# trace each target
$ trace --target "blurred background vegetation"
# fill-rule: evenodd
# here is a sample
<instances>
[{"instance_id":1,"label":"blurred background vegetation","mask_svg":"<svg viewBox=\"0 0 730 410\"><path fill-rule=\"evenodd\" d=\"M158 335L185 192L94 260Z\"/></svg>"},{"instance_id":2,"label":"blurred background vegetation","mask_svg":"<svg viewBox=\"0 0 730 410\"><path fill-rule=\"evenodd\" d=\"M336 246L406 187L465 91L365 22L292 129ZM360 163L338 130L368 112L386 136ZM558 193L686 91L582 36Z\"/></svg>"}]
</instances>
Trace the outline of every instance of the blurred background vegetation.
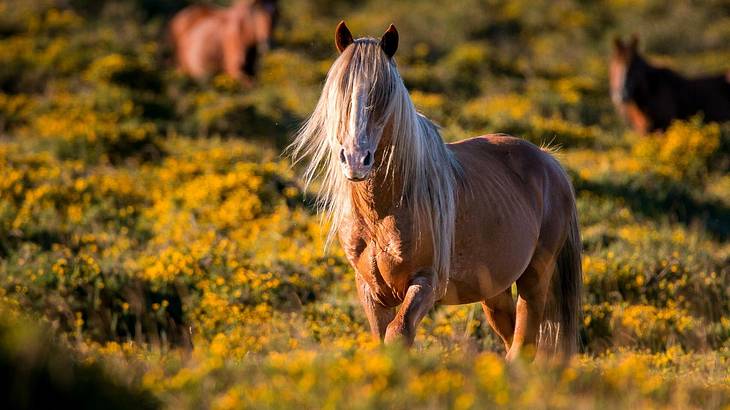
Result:
<instances>
[{"instance_id":1,"label":"blurred background vegetation","mask_svg":"<svg viewBox=\"0 0 730 410\"><path fill-rule=\"evenodd\" d=\"M730 125L676 122L665 134L641 137L629 132L610 105L607 68L612 36L637 32L650 59L690 75L730 70L730 5L725 1L530 1L467 0L455 1L281 1L274 48L262 59L256 85L245 88L223 74L197 84L174 71L165 23L188 2L172 0L0 0L0 301L0 369L14 407L33 408L40 390L66 401L173 408L303 407L437 407L480 408L499 405L518 407L722 407L730 402ZM508 132L539 144L561 147L558 156L576 185L584 245L585 306L581 356L567 368L506 366L499 357L502 348L475 306L437 308L423 321L413 353L375 347L356 299L353 274L338 245L324 252L323 228L296 173L279 153L314 106L335 52L332 39L335 24L344 17L355 36L378 36L393 22L402 36L396 60L417 108L440 124L446 141L495 132Z\"/></svg>"}]
</instances>

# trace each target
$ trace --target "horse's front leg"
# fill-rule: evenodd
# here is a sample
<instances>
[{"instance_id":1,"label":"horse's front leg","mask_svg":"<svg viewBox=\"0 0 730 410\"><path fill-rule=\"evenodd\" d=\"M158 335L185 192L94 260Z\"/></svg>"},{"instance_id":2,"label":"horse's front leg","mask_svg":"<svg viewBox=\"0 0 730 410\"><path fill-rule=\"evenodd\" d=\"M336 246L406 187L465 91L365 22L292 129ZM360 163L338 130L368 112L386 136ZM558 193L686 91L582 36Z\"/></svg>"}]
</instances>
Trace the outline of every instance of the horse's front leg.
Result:
<instances>
[{"instance_id":1,"label":"horse's front leg","mask_svg":"<svg viewBox=\"0 0 730 410\"><path fill-rule=\"evenodd\" d=\"M377 341L382 341L385 336L387 326L393 319L395 315L395 309L384 306L372 297L371 288L360 275L356 272L356 285L359 299L367 317L373 336Z\"/></svg>"},{"instance_id":2,"label":"horse's front leg","mask_svg":"<svg viewBox=\"0 0 730 410\"><path fill-rule=\"evenodd\" d=\"M403 302L397 314L394 319L387 327L385 337L385 343L391 343L397 341L403 341L407 346L411 346L413 343L417 326L425 315L433 306L435 302L435 297L434 292L436 276L434 272L431 271L417 276L412 279L408 288Z\"/></svg>"}]
</instances>

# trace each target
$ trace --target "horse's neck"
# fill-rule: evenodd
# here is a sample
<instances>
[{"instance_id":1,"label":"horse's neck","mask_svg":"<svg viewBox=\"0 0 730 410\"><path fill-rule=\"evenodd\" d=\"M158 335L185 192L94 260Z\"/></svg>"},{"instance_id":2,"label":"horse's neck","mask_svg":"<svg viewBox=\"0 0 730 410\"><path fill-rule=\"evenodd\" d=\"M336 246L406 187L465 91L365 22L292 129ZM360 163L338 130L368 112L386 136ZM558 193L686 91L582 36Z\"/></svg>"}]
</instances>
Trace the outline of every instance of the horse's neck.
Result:
<instances>
[{"instance_id":1,"label":"horse's neck","mask_svg":"<svg viewBox=\"0 0 730 410\"><path fill-rule=\"evenodd\" d=\"M658 84L671 87L684 86L688 83L688 80L680 74L668 68L650 66L649 71L647 76L650 83Z\"/></svg>"},{"instance_id":2,"label":"horse's neck","mask_svg":"<svg viewBox=\"0 0 730 410\"><path fill-rule=\"evenodd\" d=\"M394 208L400 204L402 199L404 184L401 172L397 169L388 169L387 160L384 156L383 150L380 148L376 154L374 168L374 173L371 178L364 181L352 184L351 191L351 197L353 209L365 219L373 221L380 219L392 212ZM381 142L382 146L389 146L391 141L391 136L387 130ZM399 164L391 164L391 167L398 167Z\"/></svg>"},{"instance_id":3,"label":"horse's neck","mask_svg":"<svg viewBox=\"0 0 730 410\"><path fill-rule=\"evenodd\" d=\"M386 174L385 167L383 166L377 169L372 177L365 181L352 184L351 191L351 198L353 209L359 216L368 221L377 221L392 213L395 207L399 205L403 188L403 183L399 175Z\"/></svg>"},{"instance_id":4,"label":"horse's neck","mask_svg":"<svg viewBox=\"0 0 730 410\"><path fill-rule=\"evenodd\" d=\"M642 99L637 100L636 103L640 110L644 112L651 120L651 129L665 129L669 124L674 116L679 115L687 106L686 96L688 80L678 73L668 68L649 65L647 69L646 79L648 94Z\"/></svg>"}]
</instances>

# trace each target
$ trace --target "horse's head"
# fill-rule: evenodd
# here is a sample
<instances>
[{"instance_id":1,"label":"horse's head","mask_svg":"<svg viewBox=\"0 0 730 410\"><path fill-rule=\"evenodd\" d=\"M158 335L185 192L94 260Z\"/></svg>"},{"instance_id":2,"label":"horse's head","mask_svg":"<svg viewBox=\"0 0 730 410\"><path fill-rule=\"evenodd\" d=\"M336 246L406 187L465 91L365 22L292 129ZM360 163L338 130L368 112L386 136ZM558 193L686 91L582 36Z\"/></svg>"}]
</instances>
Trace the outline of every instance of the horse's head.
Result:
<instances>
[{"instance_id":1,"label":"horse's head","mask_svg":"<svg viewBox=\"0 0 730 410\"><path fill-rule=\"evenodd\" d=\"M422 153L421 142L400 136L417 134L418 116L397 69L393 58L398 46L398 33L394 26L390 26L380 39L368 38L354 39L345 23L341 22L335 31L335 44L340 54L329 70L320 98L312 114L297 135L289 149L295 161L309 156L311 160L304 177L310 181L321 172L324 178L322 186L324 196L330 198L348 190L351 182L363 181L375 175L374 170L383 169L386 174L395 175L396 170L414 161L396 160L397 153ZM407 180L410 175L402 177Z\"/></svg>"},{"instance_id":2,"label":"horse's head","mask_svg":"<svg viewBox=\"0 0 730 410\"><path fill-rule=\"evenodd\" d=\"M326 88L330 93L334 93L334 101L340 102L334 108L332 120L334 126L329 129L336 142L331 148L335 151L344 176L351 181L361 181L369 176L377 158L382 158L378 151L391 110L393 98L400 80L393 58L398 46L398 32L392 24L380 39L364 38L354 40L345 23L341 22L336 29L335 40L336 46L341 54L333 66Z\"/></svg>"},{"instance_id":3,"label":"horse's head","mask_svg":"<svg viewBox=\"0 0 730 410\"><path fill-rule=\"evenodd\" d=\"M613 102L618 106L630 102L636 102L643 94L646 84L646 78L648 67L648 63L638 54L638 37L635 33L626 44L618 37L614 38L613 52L611 57L610 70L609 74L610 78L611 96Z\"/></svg>"},{"instance_id":4,"label":"horse's head","mask_svg":"<svg viewBox=\"0 0 730 410\"><path fill-rule=\"evenodd\" d=\"M394 61L400 38L396 29L392 24L379 39L369 38L355 39L342 21L335 30L335 44L340 54L329 70L320 98L311 116L302 127L288 150L295 163L305 158L310 158L303 177L307 184L318 176L322 177L319 187L318 204L332 219L329 240L354 213L368 219L373 214L360 212L375 206L368 193L372 193L389 205L409 203L413 216L412 228L419 235L426 230L438 233L440 250L434 250L434 263L439 272L447 272L452 247L456 184L456 174L462 168L444 144L437 127L415 109ZM378 185L377 193L370 189Z\"/></svg>"},{"instance_id":5,"label":"horse's head","mask_svg":"<svg viewBox=\"0 0 730 410\"><path fill-rule=\"evenodd\" d=\"M260 52L266 52L270 47L274 29L278 16L278 4L277 0L254 0L251 6L253 25L253 33L256 41L257 47Z\"/></svg>"}]
</instances>

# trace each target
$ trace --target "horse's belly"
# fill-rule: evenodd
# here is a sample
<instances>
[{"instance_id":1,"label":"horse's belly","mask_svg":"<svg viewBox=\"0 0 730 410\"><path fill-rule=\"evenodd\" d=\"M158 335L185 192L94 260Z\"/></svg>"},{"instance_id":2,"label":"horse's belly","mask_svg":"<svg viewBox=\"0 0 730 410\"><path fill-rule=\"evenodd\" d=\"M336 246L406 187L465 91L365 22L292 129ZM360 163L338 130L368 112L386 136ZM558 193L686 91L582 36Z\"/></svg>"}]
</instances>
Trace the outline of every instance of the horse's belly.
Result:
<instances>
[{"instance_id":1,"label":"horse's belly","mask_svg":"<svg viewBox=\"0 0 730 410\"><path fill-rule=\"evenodd\" d=\"M451 265L449 284L445 295L439 303L446 304L460 304L477 302L497 295L512 285L523 273L529 265L538 243L539 229L536 224L511 224L509 229L505 229L501 226L473 221L473 224L461 225L466 227L481 226L480 230L457 232L456 244Z\"/></svg>"},{"instance_id":2,"label":"horse's belly","mask_svg":"<svg viewBox=\"0 0 730 410\"><path fill-rule=\"evenodd\" d=\"M530 258L524 258L521 263L513 265L513 269L496 272L490 268L488 263L483 262L478 264L473 265L467 270L462 269L457 266L452 269L446 293L439 303L448 305L473 303L483 301L496 295L502 292L508 288L520 277L527 267L529 263Z\"/></svg>"}]
</instances>

